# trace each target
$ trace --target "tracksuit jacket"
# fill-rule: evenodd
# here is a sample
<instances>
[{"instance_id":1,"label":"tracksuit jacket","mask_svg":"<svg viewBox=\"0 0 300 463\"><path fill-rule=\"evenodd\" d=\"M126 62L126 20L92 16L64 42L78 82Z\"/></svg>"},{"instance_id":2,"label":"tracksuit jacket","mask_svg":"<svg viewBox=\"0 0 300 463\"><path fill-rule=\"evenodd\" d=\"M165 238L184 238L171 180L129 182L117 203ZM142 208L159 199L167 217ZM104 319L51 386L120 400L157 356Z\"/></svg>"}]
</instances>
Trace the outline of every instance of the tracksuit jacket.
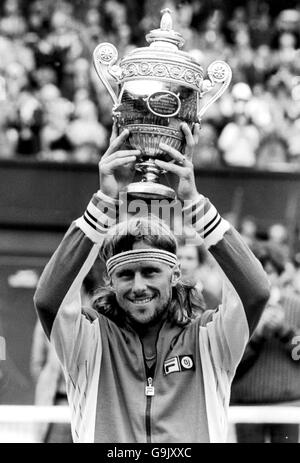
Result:
<instances>
[{"instance_id":1,"label":"tracksuit jacket","mask_svg":"<svg viewBox=\"0 0 300 463\"><path fill-rule=\"evenodd\" d=\"M121 326L93 310L83 310L81 302L80 291L83 281L96 259L103 239L117 219L118 202L98 191L91 200L84 215L72 223L63 240L47 265L40 279L35 296L35 304L45 332L54 346L63 368L66 380L74 442L138 443L170 443L225 442L227 433L227 417L232 379L250 336L269 297L269 286L263 269L236 231L218 213L208 199L200 195L197 200L184 206L185 221L204 242L219 264L224 273L224 283L222 303L215 311L207 311L186 326L180 327L168 321L164 322L157 339L157 361L154 371L147 373L141 342L136 332L127 325Z\"/></svg>"}]
</instances>

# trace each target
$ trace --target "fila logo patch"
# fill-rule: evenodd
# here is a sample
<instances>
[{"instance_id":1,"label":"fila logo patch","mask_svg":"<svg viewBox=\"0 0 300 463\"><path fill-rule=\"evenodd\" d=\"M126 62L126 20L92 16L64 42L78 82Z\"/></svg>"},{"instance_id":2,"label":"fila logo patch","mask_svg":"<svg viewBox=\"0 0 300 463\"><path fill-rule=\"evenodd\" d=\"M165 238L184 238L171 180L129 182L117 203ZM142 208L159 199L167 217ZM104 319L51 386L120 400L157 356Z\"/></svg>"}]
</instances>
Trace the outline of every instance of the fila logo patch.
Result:
<instances>
[{"instance_id":1,"label":"fila logo patch","mask_svg":"<svg viewBox=\"0 0 300 463\"><path fill-rule=\"evenodd\" d=\"M164 373L167 375L174 372L179 372L180 370L179 361L178 357L174 357L169 359L164 362Z\"/></svg>"},{"instance_id":2,"label":"fila logo patch","mask_svg":"<svg viewBox=\"0 0 300 463\"><path fill-rule=\"evenodd\" d=\"M181 355L183 356L178 356L167 359L164 363L164 374L167 375L171 373L190 370L195 370L194 362L193 360L193 356L191 355Z\"/></svg>"}]
</instances>

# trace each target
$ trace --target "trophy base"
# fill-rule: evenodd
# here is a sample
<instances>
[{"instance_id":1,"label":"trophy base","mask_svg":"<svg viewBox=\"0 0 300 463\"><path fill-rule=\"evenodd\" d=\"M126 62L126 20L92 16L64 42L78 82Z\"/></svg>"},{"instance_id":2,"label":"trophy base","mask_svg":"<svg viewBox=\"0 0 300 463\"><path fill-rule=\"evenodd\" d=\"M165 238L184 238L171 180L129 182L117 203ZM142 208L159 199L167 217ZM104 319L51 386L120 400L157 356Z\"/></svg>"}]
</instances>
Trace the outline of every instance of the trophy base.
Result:
<instances>
[{"instance_id":1,"label":"trophy base","mask_svg":"<svg viewBox=\"0 0 300 463\"><path fill-rule=\"evenodd\" d=\"M140 182L132 183L126 188L126 192L131 196L136 198L149 199L158 199L156 200L166 199L170 201L174 200L176 197L175 191L171 188L161 184L148 181L149 182Z\"/></svg>"}]
</instances>

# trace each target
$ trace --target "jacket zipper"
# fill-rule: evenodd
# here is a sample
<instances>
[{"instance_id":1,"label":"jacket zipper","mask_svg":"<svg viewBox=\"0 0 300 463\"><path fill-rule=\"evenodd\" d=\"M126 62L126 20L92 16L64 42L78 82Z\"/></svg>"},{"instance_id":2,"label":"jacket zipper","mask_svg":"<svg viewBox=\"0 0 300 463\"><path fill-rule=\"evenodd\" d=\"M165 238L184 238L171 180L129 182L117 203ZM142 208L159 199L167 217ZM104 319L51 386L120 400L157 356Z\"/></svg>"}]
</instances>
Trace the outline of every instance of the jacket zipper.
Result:
<instances>
[{"instance_id":1,"label":"jacket zipper","mask_svg":"<svg viewBox=\"0 0 300 463\"><path fill-rule=\"evenodd\" d=\"M155 394L155 389L153 385L153 378L149 377L146 384L145 389L146 401L147 399L146 406L146 414L145 418L146 422L146 429L147 443L151 443L151 410L152 398Z\"/></svg>"},{"instance_id":2,"label":"jacket zipper","mask_svg":"<svg viewBox=\"0 0 300 463\"><path fill-rule=\"evenodd\" d=\"M146 403L145 417L146 439L147 443L151 443L151 410L152 398L154 394L153 379L149 374L150 373L146 363L145 358L143 344L140 339L142 351L144 362L144 369L146 381L145 389ZM153 367L151 370L154 377L154 374ZM156 366L155 364L155 368L156 370Z\"/></svg>"},{"instance_id":3,"label":"jacket zipper","mask_svg":"<svg viewBox=\"0 0 300 463\"><path fill-rule=\"evenodd\" d=\"M149 370L146 363L143 345L142 341L140 340L144 362L144 366L146 382L145 390L146 400L145 426L146 428L146 437L147 443L152 443L151 434L151 412L152 398L155 394L155 389L153 385L153 378L155 375L157 364L157 358L153 369L153 365ZM157 345L160 332L161 332L162 326L158 332L155 345L156 347L156 353L157 351ZM151 377L149 373L153 375Z\"/></svg>"}]
</instances>

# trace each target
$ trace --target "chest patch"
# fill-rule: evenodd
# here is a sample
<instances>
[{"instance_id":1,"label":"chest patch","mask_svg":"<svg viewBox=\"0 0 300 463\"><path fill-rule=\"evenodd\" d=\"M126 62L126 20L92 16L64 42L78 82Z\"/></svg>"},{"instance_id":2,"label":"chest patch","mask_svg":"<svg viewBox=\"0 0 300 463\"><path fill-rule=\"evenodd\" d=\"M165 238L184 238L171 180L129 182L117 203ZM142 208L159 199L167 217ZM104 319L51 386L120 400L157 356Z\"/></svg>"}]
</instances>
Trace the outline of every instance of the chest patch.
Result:
<instances>
[{"instance_id":1,"label":"chest patch","mask_svg":"<svg viewBox=\"0 0 300 463\"><path fill-rule=\"evenodd\" d=\"M167 359L164 363L164 374L167 375L172 373L186 371L191 370L195 370L195 366L194 362L193 357L192 355L180 355L182 356L177 356Z\"/></svg>"}]
</instances>

